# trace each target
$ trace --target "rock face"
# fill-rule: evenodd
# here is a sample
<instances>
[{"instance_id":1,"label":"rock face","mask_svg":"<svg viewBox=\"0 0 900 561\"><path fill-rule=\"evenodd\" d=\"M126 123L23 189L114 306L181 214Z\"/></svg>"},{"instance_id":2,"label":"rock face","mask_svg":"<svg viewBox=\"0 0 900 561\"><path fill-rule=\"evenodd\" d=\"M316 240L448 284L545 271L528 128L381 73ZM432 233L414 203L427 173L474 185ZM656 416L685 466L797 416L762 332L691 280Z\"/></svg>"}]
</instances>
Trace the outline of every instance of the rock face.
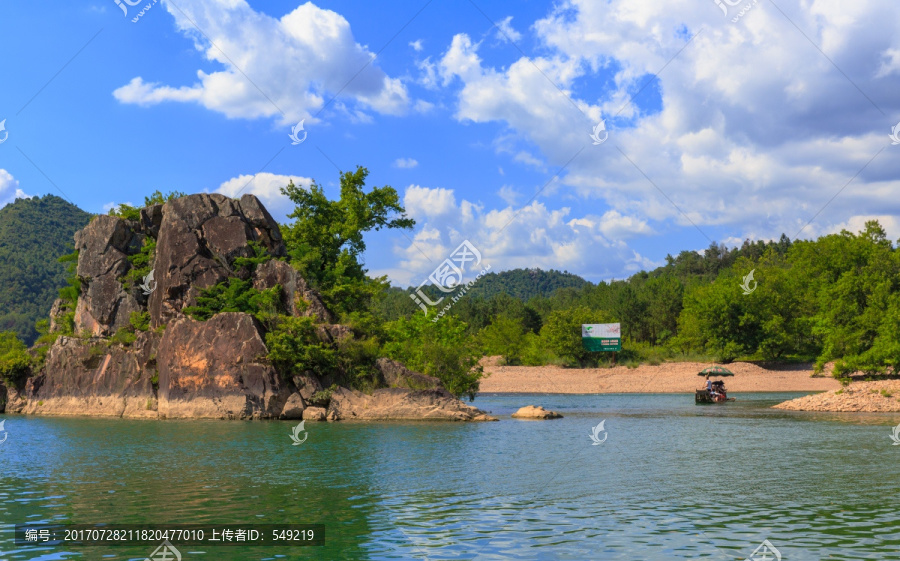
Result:
<instances>
[{"instance_id":1,"label":"rock face","mask_svg":"<svg viewBox=\"0 0 900 561\"><path fill-rule=\"evenodd\" d=\"M282 303L284 308L290 315L315 317L319 321L330 323L336 321L332 313L326 308L319 295L308 286L305 280L297 274L296 270L284 261L272 260L260 265L254 273L254 287L258 289L268 288L279 284L283 288Z\"/></svg>"},{"instance_id":2,"label":"rock face","mask_svg":"<svg viewBox=\"0 0 900 561\"><path fill-rule=\"evenodd\" d=\"M292 393L289 397L284 406L280 415L280 419L302 419L305 408L306 410L304 399L297 393Z\"/></svg>"},{"instance_id":3,"label":"rock face","mask_svg":"<svg viewBox=\"0 0 900 561\"><path fill-rule=\"evenodd\" d=\"M411 371L402 364L396 361L386 358L379 358L376 362L376 367L382 375L383 379L387 386L393 388L403 388L417 390L431 390L442 389L442 385L439 379L429 376Z\"/></svg>"},{"instance_id":4,"label":"rock face","mask_svg":"<svg viewBox=\"0 0 900 561\"><path fill-rule=\"evenodd\" d=\"M304 410L302 416L303 420L320 421L325 421L327 412L325 408L317 407L309 407Z\"/></svg>"},{"instance_id":5,"label":"rock face","mask_svg":"<svg viewBox=\"0 0 900 561\"><path fill-rule=\"evenodd\" d=\"M182 317L169 324L160 344L159 355L159 416L165 418L216 418L235 419L278 418L292 392L271 365L265 364L267 349L254 319L244 313L221 313L204 322Z\"/></svg>"},{"instance_id":6,"label":"rock face","mask_svg":"<svg viewBox=\"0 0 900 561\"><path fill-rule=\"evenodd\" d=\"M50 349L43 372L27 381L23 396L10 404L16 407L17 412L29 414L77 415L128 417L143 418L157 416L157 401L153 383L156 370L155 358L159 341L159 335L143 331L129 349L116 345L110 346L104 339L94 338L87 341L72 337L60 337Z\"/></svg>"},{"instance_id":7,"label":"rock face","mask_svg":"<svg viewBox=\"0 0 900 561\"><path fill-rule=\"evenodd\" d=\"M311 375L301 375L299 376L293 376L292 380L300 395L304 401L307 401L316 393L323 390L323 387L319 379Z\"/></svg>"},{"instance_id":8,"label":"rock face","mask_svg":"<svg viewBox=\"0 0 900 561\"><path fill-rule=\"evenodd\" d=\"M75 337L59 336L49 349L43 369L27 379L23 387L0 388L0 412L34 414L167 418L370 420L382 419L493 420L483 412L463 404L444 389L438 379L410 371L401 364L384 358L377 361L381 385L391 386L368 395L343 388L334 391L330 408L310 407L313 395L341 378L341 372L278 372L268 357L264 327L246 313L218 313L203 322L184 315L184 307L196 305L201 291L227 279L247 280L259 291L279 286L283 313L314 318L317 337L327 346L355 336L350 327L334 324L336 319L317 294L288 262L279 227L254 195L244 195L239 201L213 193L187 196L141 209L138 218L128 220L113 216L97 216L75 236L81 292L75 307ZM156 252L149 255L155 283L146 281L149 297L141 286L124 286L133 260L154 239ZM236 258L257 257L260 249L272 258L253 267L236 266ZM53 305L51 331L62 330L60 316L68 310L60 299ZM135 311L151 318L149 331L137 331L130 325Z\"/></svg>"},{"instance_id":9,"label":"rock face","mask_svg":"<svg viewBox=\"0 0 900 561\"><path fill-rule=\"evenodd\" d=\"M521 408L511 415L513 418L539 420L562 418L563 416L556 412L546 410L541 406L536 406L530 405Z\"/></svg>"},{"instance_id":10,"label":"rock face","mask_svg":"<svg viewBox=\"0 0 900 561\"><path fill-rule=\"evenodd\" d=\"M75 324L76 332L86 331L93 336L108 336L120 328L129 325L130 313L141 309L135 297L127 292L119 280L131 267L127 257L139 250L144 236L121 219L113 216L99 215L75 235L75 248L80 253L76 273L83 281L83 287L75 311Z\"/></svg>"},{"instance_id":11,"label":"rock face","mask_svg":"<svg viewBox=\"0 0 900 561\"><path fill-rule=\"evenodd\" d=\"M203 194L179 198L164 204L158 234L154 268L157 287L148 300L152 327L156 327L178 317L186 306L194 305L201 289L210 287L234 275L231 266L235 258L254 256L248 242L254 242L274 256L284 256L285 250L278 226L255 196L245 195L238 201L219 194Z\"/></svg>"},{"instance_id":12,"label":"rock face","mask_svg":"<svg viewBox=\"0 0 900 561\"><path fill-rule=\"evenodd\" d=\"M497 419L474 407L466 405L443 389L429 390L409 390L397 388L377 389L371 395L345 388L340 388L333 393L327 414L336 420L431 420L454 421L493 421Z\"/></svg>"}]
</instances>

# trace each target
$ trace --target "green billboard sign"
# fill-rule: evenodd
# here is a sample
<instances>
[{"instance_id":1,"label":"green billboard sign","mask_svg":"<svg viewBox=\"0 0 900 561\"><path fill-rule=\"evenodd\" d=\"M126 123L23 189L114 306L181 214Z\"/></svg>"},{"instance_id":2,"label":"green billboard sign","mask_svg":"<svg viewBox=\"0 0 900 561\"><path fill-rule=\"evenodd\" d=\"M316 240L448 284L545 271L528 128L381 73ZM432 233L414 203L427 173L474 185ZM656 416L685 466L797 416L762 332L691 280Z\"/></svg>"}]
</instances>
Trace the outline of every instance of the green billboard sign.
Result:
<instances>
[{"instance_id":1,"label":"green billboard sign","mask_svg":"<svg viewBox=\"0 0 900 561\"><path fill-rule=\"evenodd\" d=\"M621 330L619 322L609 324L582 324L582 338L583 348L588 351L602 352L605 351L621 351Z\"/></svg>"}]
</instances>

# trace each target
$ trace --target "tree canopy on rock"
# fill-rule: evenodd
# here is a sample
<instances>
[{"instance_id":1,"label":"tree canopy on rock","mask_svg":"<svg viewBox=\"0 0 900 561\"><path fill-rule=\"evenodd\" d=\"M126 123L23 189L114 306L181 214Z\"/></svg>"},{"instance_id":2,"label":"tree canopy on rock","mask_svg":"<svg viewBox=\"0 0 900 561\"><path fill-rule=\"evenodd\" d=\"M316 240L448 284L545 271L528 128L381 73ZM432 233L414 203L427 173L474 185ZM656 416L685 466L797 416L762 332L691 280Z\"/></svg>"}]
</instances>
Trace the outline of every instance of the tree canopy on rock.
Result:
<instances>
[{"instance_id":1,"label":"tree canopy on rock","mask_svg":"<svg viewBox=\"0 0 900 561\"><path fill-rule=\"evenodd\" d=\"M292 181L281 191L297 206L288 217L294 221L281 229L291 262L322 296L329 308L338 313L346 313L366 308L372 297L387 287L386 277L369 278L361 257L366 249L364 233L386 229L410 230L416 222L406 215L396 190L389 186L373 187L367 194L364 190L368 169L360 166L353 172L343 172L340 177L340 199L330 200L319 185L313 182L308 189L295 185Z\"/></svg>"}]
</instances>

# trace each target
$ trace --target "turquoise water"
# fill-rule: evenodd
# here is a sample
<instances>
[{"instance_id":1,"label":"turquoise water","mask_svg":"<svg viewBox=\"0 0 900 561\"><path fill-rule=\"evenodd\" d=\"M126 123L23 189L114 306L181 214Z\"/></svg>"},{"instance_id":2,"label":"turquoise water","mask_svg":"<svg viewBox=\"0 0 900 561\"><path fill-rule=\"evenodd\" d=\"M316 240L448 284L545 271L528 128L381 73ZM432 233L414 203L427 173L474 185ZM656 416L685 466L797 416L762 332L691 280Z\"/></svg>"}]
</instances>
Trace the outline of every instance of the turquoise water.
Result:
<instances>
[{"instance_id":1,"label":"turquoise water","mask_svg":"<svg viewBox=\"0 0 900 561\"><path fill-rule=\"evenodd\" d=\"M296 422L153 421L5 416L7 440L0 445L0 560L143 560L156 546L39 547L14 545L12 528L15 523L265 523L324 524L326 537L322 547L178 547L185 561L300 559L369 560L391 559L568 560L745 559L767 538L787 561L831 559L900 559L900 448L889 437L900 416L796 413L767 409L772 404L803 394L740 394L737 402L722 406L695 406L691 395L482 395L474 404L502 418L497 423L306 423L307 441L291 446L290 433ZM563 413L566 418L549 421L521 421L508 418L516 408L535 403ZM590 430L605 418L606 442L592 446Z\"/></svg>"}]
</instances>

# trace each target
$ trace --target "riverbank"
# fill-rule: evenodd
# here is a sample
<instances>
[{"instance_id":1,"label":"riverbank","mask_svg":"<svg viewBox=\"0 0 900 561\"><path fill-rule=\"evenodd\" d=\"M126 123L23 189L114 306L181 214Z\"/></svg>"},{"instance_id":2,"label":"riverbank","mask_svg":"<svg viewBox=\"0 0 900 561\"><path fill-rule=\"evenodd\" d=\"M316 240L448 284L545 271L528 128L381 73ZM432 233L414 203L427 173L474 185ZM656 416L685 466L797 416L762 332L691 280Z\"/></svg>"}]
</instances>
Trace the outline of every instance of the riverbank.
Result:
<instances>
[{"instance_id":1,"label":"riverbank","mask_svg":"<svg viewBox=\"0 0 900 561\"><path fill-rule=\"evenodd\" d=\"M610 393L693 393L705 381L696 374L713 363L677 362L655 365L642 365L636 368L621 366L610 368L575 369L553 366L499 366L499 357L486 357L480 362L489 376L482 380L480 391L486 393L546 393L569 394ZM833 377L811 377L813 370L812 364L786 364L762 366L754 363L736 362L726 366L736 376L723 378L729 393L748 392L787 392L791 391L834 392L842 387Z\"/></svg>"}]
</instances>

